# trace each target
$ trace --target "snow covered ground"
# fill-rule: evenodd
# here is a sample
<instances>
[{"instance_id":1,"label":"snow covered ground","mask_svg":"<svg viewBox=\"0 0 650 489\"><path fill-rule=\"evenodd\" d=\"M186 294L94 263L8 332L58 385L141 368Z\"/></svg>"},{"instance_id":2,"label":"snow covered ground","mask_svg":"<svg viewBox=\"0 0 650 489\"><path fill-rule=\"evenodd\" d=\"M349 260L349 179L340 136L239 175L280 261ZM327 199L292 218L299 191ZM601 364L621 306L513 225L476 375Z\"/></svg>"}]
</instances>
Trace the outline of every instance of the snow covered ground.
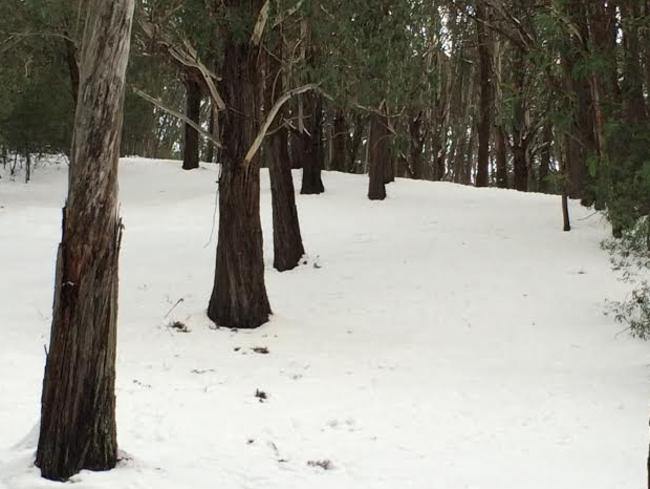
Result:
<instances>
[{"instance_id":1,"label":"snow covered ground","mask_svg":"<svg viewBox=\"0 0 650 489\"><path fill-rule=\"evenodd\" d=\"M631 489L644 487L650 391L648 377L649 345L629 338L603 311L605 298L620 298L624 293L598 244L607 232L601 217L572 204L574 232L562 233L559 199L550 196L400 180L391 186L385 203L366 200L366 177L325 173L326 195L297 197L308 261L298 269L281 275L272 269L270 194L267 173L263 175L262 204L268 291L275 315L270 323L253 332L215 329L204 314L212 284L216 240L208 243L214 210L216 173L213 167L182 173L179 163L128 159L121 164L122 215L126 226L121 264L118 370L118 437L126 456L117 469L106 473L84 472L72 479L78 489L348 489L583 489ZM50 325L54 262L66 181L66 165L37 168L29 185L0 178L0 483L2 489L52 488L60 485L40 479L32 464L44 359ZM166 327L173 320L183 321L191 331L183 334ZM257 389L269 395L264 403L255 397ZM331 461L327 471L313 463ZM252 351L266 346L268 355Z\"/></svg>"}]
</instances>

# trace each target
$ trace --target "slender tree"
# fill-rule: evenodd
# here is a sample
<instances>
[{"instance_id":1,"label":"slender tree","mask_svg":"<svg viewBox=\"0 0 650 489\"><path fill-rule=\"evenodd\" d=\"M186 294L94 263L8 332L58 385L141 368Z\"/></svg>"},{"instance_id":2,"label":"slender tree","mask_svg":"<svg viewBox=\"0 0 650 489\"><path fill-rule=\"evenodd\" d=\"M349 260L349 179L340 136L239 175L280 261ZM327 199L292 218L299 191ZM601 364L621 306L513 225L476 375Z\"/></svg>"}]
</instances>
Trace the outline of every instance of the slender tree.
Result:
<instances>
[{"instance_id":1,"label":"slender tree","mask_svg":"<svg viewBox=\"0 0 650 489\"><path fill-rule=\"evenodd\" d=\"M276 118L279 126L267 136L265 149L270 175L272 202L274 259L274 267L281 272L295 268L298 264L305 251L303 246L295 197L295 192L288 149L288 132L283 119L284 111L282 108ZM266 102L265 106L270 109L283 93L284 88L282 64L283 56L282 41L279 35L275 35L273 41L275 45L271 47L272 51L267 57L268 74L265 86Z\"/></svg>"},{"instance_id":2,"label":"slender tree","mask_svg":"<svg viewBox=\"0 0 650 489\"><path fill-rule=\"evenodd\" d=\"M491 128L493 116L492 90L492 57L490 45L490 32L485 24L489 22L489 11L483 0L478 0L476 6L476 25L478 46L479 72L480 81L478 137L478 149L476 183L476 187L487 187L489 183L489 148Z\"/></svg>"}]
</instances>

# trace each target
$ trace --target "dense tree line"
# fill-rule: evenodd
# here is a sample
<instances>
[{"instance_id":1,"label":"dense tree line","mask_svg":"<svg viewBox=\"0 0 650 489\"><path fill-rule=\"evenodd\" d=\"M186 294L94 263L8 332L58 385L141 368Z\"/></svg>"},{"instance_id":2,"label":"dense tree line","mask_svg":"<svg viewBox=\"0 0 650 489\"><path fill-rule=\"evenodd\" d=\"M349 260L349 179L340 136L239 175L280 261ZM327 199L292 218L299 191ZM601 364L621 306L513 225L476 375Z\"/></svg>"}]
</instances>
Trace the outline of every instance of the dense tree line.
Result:
<instances>
[{"instance_id":1,"label":"dense tree line","mask_svg":"<svg viewBox=\"0 0 650 489\"><path fill-rule=\"evenodd\" d=\"M567 199L572 198L607 212L615 237L634 231L650 210L650 0L320 0L152 0L104 2L100 0L5 0L7 14L0 18L0 146L5 166L17 154L29 161L38 154L60 152L69 155L71 177L60 248L52 340L47 362L38 462L45 477L63 480L82 468L110 468L116 461L113 397L117 259L121 229L116 212L117 154L182 159L183 170L196 169L200 160L219 163L219 230L214 287L206 312L216 324L251 329L267 322L272 309L265 289L259 204L259 168L268 166L272 185L275 268L282 271L296 267L304 253L291 170L302 168L301 194L319 194L326 191L322 170L368 174L368 199L385 200L386 186L399 177L561 194L565 231L570 229ZM96 382L92 395L80 389L90 377ZM90 175L93 184L81 192L76 184ZM71 392L51 388L59 382L69 382ZM76 353L89 344L93 359ZM69 369L77 376L60 378ZM104 365L99 373L88 365Z\"/></svg>"},{"instance_id":2,"label":"dense tree line","mask_svg":"<svg viewBox=\"0 0 650 489\"><path fill-rule=\"evenodd\" d=\"M646 156L650 67L648 5L647 0L453 0L390 2L280 0L263 3L266 24L254 65L260 76L260 111L285 91L309 83L319 83L319 90L302 94L282 108L277 147L295 168L304 168L302 193L324 192L320 169L370 174L369 198L383 199L386 184L396 176L565 194L610 211L617 228L627 226L634 204L617 189L629 189ZM224 155L216 143L165 109L180 113L219 142L224 137L222 79L229 30L244 31L245 18L231 15L227 2L159 0L137 2L128 83L161 102L156 106L127 89L121 154L183 159L183 169L197 168L199 160L222 162ZM24 1L9 0L8 15L0 20L3 88L0 118L0 140L4 153L68 152L78 79L80 43L85 1ZM257 21L259 11L248 16ZM273 160L263 156L263 166Z\"/></svg>"}]
</instances>

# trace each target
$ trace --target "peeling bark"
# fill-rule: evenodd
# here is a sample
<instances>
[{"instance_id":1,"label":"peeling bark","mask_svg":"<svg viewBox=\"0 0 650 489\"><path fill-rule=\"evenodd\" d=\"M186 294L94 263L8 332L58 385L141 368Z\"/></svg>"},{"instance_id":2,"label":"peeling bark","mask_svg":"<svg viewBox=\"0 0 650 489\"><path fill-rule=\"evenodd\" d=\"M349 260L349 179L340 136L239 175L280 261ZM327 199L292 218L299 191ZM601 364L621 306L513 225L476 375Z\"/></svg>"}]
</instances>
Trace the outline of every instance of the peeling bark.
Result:
<instances>
[{"instance_id":1,"label":"peeling bark","mask_svg":"<svg viewBox=\"0 0 650 489\"><path fill-rule=\"evenodd\" d=\"M117 200L117 177L126 68L128 60L134 0L117 0L110 2L96 0L90 6L84 36L79 89L70 167L68 196L63 212L63 235L58 251L51 335L43 385L40 432L36 460L43 477L54 480L65 480L82 469L105 470L115 467L117 459L114 386L118 281L118 260L121 232Z\"/></svg>"}]
</instances>

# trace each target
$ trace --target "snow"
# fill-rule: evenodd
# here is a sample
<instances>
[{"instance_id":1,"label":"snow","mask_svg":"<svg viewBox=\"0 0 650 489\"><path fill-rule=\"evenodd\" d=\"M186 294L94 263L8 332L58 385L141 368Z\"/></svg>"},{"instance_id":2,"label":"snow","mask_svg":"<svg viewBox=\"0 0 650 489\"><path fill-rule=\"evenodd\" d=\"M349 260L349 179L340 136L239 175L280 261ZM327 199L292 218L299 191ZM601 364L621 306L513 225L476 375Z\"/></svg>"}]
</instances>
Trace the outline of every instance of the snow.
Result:
<instances>
[{"instance_id":1,"label":"snow","mask_svg":"<svg viewBox=\"0 0 650 489\"><path fill-rule=\"evenodd\" d=\"M300 269L280 274L272 269L270 193L267 174L263 172L262 201L267 285L274 315L270 323L252 332L216 329L204 315L212 283L216 236L209 242L214 212L217 171L211 166L184 173L177 162L130 159L121 161L121 211L126 226L121 261L117 402L118 434L124 458L116 470L103 473L83 472L72 479L78 489L255 489L259 488L486 489L631 489L645 487L645 459L648 447L648 345L631 338L603 312L605 298L620 298L626 291L613 273L599 243L608 233L601 216L572 202L573 232L563 234L558 197L403 180L390 185L386 202L367 201L365 176L325 173L326 194L297 197L307 257ZM37 167L30 184L0 178L0 318L3 329L0 344L0 489L53 488L60 484L42 480L33 464L44 359L50 326L54 261L67 178L65 164ZM177 319L188 326L190 333L175 332L166 326ZM254 395L258 389L269 396L263 403ZM268 355L252 351L256 347L268 347ZM331 461L327 471L313 463Z\"/></svg>"}]
</instances>

